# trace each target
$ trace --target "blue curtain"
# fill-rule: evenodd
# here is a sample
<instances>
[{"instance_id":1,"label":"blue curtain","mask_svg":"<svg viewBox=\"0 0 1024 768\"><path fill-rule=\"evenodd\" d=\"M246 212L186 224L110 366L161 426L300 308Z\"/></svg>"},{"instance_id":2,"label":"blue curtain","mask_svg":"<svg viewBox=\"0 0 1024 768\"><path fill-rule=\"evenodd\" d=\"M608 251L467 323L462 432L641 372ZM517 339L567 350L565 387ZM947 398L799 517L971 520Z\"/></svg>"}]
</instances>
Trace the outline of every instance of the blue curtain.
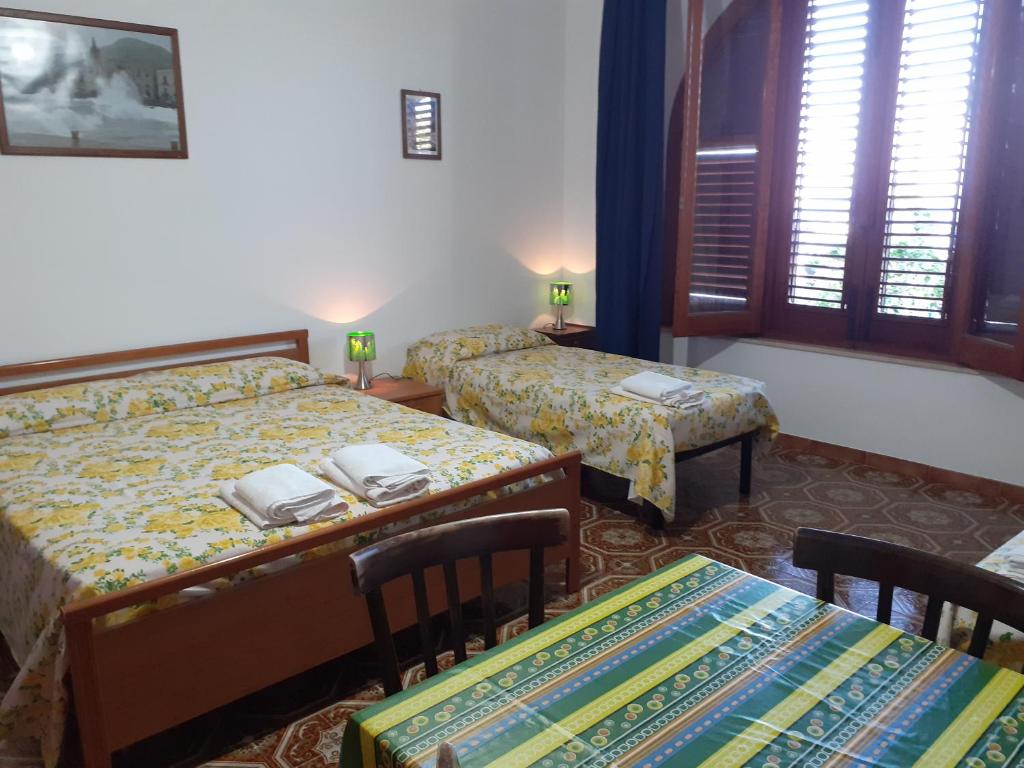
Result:
<instances>
[{"instance_id":1,"label":"blue curtain","mask_svg":"<svg viewBox=\"0 0 1024 768\"><path fill-rule=\"evenodd\" d=\"M596 185L596 268L598 341L603 351L658 360L659 348L664 229L664 101L666 14L666 0L605 0L600 50Z\"/></svg>"}]
</instances>

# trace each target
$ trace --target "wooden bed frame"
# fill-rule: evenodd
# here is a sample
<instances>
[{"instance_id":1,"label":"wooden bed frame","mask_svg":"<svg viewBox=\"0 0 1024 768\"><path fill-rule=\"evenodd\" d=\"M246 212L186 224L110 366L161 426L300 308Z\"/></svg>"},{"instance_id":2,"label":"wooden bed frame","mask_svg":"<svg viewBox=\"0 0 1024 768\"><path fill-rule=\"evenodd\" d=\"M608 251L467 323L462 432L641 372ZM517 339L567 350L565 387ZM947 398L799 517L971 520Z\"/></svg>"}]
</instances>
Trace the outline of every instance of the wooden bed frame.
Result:
<instances>
[{"instance_id":1,"label":"wooden bed frame","mask_svg":"<svg viewBox=\"0 0 1024 768\"><path fill-rule=\"evenodd\" d=\"M448 521L530 509L567 508L572 518L568 545L548 552L548 563L565 562L567 591L578 592L580 581L580 455L575 451L229 558L111 593L70 603L63 608L75 712L85 768L110 768L112 752L372 642L373 637L364 601L351 588L348 557L353 548L312 557L276 572L109 627L102 620L110 614L289 557L446 506L495 492L514 483L551 473L563 474L529 490L493 498L444 518ZM48 375L46 382L20 383L0 389L0 394L118 376L190 363L210 363L270 355L308 362L308 332L300 330L12 365L0 366L0 382ZM416 623L414 600L406 585L398 581L385 590L393 629ZM495 556L493 566L496 585L527 578L528 562L524 552ZM475 560L459 564L460 591L466 601L480 595L480 584ZM444 612L444 582L439 568L428 574L428 593L437 613Z\"/></svg>"}]
</instances>

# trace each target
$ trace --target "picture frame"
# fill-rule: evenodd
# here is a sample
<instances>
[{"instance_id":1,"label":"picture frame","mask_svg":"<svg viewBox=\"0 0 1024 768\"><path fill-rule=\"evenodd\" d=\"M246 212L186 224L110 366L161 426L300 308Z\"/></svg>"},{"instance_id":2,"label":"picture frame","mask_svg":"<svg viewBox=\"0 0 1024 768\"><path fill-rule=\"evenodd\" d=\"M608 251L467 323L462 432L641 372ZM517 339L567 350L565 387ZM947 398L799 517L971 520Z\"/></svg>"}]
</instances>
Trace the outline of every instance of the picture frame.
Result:
<instances>
[{"instance_id":1,"label":"picture frame","mask_svg":"<svg viewBox=\"0 0 1024 768\"><path fill-rule=\"evenodd\" d=\"M401 104L403 155L404 159L442 160L441 101L441 93L403 89L401 93Z\"/></svg>"},{"instance_id":2,"label":"picture frame","mask_svg":"<svg viewBox=\"0 0 1024 768\"><path fill-rule=\"evenodd\" d=\"M178 33L177 29L82 17L0 8L0 154L13 155L158 158L187 159L188 151Z\"/></svg>"}]
</instances>

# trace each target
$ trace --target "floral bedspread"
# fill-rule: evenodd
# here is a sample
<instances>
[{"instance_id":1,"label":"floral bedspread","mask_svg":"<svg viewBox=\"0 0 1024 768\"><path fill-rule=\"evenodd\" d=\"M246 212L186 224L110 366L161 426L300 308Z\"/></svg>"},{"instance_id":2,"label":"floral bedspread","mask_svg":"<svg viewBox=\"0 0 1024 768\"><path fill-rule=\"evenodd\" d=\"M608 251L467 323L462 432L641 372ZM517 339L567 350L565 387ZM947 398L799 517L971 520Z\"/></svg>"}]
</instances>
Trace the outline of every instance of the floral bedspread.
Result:
<instances>
[{"instance_id":1,"label":"floral bedspread","mask_svg":"<svg viewBox=\"0 0 1024 768\"><path fill-rule=\"evenodd\" d=\"M779 427L761 381L586 350L554 346L537 333L494 325L431 335L409 348L405 375L445 388L448 413L460 421L539 443L558 453L578 448L585 464L631 481L631 496L653 502L670 522L675 512L675 453L708 445L760 428L762 437L770 438ZM626 377L646 369L690 381L708 394L701 406L685 410L642 402L611 393L610 389ZM541 339L530 345L531 336Z\"/></svg>"},{"instance_id":2,"label":"floral bedspread","mask_svg":"<svg viewBox=\"0 0 1024 768\"><path fill-rule=\"evenodd\" d=\"M1024 633L999 622L994 622L984 659L1018 671L1024 671ZM976 612L946 603L943 608L937 642L964 651L969 647L976 620ZM1020 533L979 562L980 567L1024 583L1024 533Z\"/></svg>"},{"instance_id":3,"label":"floral bedspread","mask_svg":"<svg viewBox=\"0 0 1024 768\"><path fill-rule=\"evenodd\" d=\"M0 397L0 588L0 629L21 671L0 702L0 759L22 757L56 764L68 702L63 680L68 666L59 611L71 599L109 592L243 552L308 531L310 526L260 531L216 496L220 484L261 467L288 461L316 474L320 460L343 444L385 442L434 468L432 493L550 457L544 448L359 394L309 366L272 357L229 364L198 366L116 380ZM375 513L375 509L343 491L350 517ZM366 541L398 529L390 527L359 537ZM286 567L293 561L280 561L265 568ZM439 518L455 508L428 513Z\"/></svg>"}]
</instances>

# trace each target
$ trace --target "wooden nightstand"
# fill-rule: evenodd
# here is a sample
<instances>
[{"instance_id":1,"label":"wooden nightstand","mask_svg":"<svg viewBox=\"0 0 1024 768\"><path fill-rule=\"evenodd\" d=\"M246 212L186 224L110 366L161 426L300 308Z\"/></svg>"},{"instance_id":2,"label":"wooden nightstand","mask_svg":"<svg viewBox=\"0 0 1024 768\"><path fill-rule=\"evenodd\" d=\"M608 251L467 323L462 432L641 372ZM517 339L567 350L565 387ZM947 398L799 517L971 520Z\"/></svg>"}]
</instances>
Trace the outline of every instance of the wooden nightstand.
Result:
<instances>
[{"instance_id":1,"label":"wooden nightstand","mask_svg":"<svg viewBox=\"0 0 1024 768\"><path fill-rule=\"evenodd\" d=\"M361 392L368 395L394 402L438 416L442 415L443 390L411 379L391 379L384 377L372 380L372 387Z\"/></svg>"},{"instance_id":2,"label":"wooden nightstand","mask_svg":"<svg viewBox=\"0 0 1024 768\"><path fill-rule=\"evenodd\" d=\"M566 328L562 330L556 330L549 326L533 329L546 336L560 346L595 349L597 344L596 328L592 326L566 323Z\"/></svg>"}]
</instances>

